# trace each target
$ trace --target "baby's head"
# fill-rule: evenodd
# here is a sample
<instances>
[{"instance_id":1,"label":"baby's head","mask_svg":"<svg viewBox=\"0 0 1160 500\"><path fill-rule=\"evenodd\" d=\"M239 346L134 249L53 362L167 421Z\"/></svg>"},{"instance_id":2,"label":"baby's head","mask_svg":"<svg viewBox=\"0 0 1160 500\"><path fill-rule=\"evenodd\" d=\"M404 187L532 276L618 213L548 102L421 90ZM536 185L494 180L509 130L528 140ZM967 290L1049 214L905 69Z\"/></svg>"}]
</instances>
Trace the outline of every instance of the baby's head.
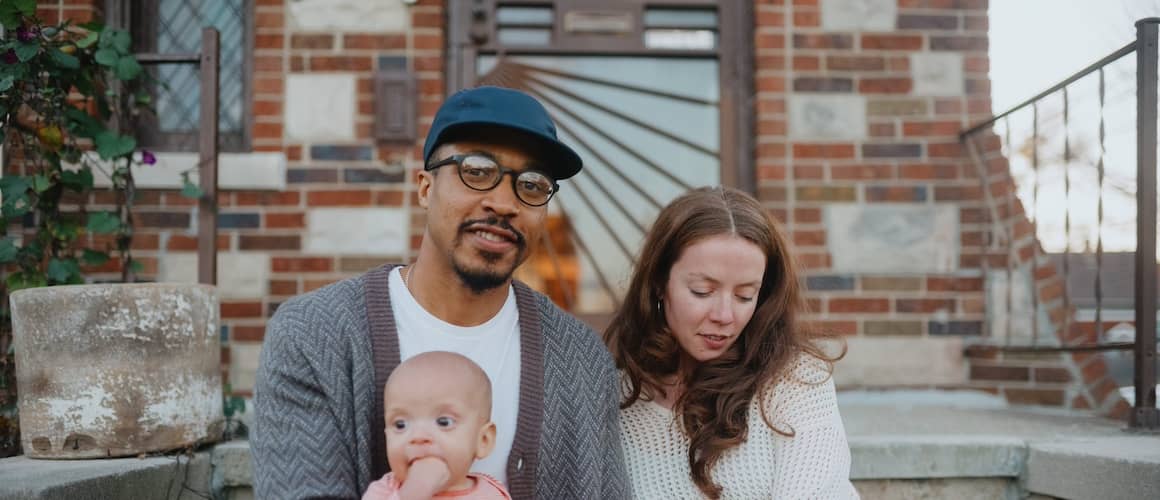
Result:
<instances>
[{"instance_id":1,"label":"baby's head","mask_svg":"<svg viewBox=\"0 0 1160 500\"><path fill-rule=\"evenodd\" d=\"M449 485L457 485L463 482L473 461L488 456L494 447L496 427L491 421L491 384L485 372L468 358L455 353L436 351L419 354L401 363L388 378L384 391L384 399L388 463L397 480L404 483L411 464L422 458L435 457L445 462L451 474Z\"/></svg>"}]
</instances>

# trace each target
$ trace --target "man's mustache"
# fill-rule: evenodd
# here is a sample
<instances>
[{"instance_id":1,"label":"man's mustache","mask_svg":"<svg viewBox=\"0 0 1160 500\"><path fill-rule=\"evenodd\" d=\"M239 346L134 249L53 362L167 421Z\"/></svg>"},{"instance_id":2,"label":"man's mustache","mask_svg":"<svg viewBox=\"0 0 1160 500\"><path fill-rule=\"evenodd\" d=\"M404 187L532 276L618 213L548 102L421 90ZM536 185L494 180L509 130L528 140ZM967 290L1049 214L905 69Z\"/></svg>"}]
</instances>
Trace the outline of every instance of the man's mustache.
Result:
<instances>
[{"instance_id":1,"label":"man's mustache","mask_svg":"<svg viewBox=\"0 0 1160 500\"><path fill-rule=\"evenodd\" d=\"M485 219L468 220L461 224L459 228L460 232L466 232L471 226L486 225L498 228L511 233L515 237L517 246L525 246L526 242L524 235L513 227L507 218L490 217Z\"/></svg>"}]
</instances>

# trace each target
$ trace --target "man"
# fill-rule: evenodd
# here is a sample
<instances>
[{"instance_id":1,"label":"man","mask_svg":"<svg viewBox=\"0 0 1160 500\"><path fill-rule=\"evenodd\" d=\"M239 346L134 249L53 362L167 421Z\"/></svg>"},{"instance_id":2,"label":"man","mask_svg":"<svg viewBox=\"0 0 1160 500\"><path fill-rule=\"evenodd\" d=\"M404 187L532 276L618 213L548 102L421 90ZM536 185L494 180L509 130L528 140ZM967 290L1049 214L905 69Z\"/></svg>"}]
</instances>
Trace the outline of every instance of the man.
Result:
<instances>
[{"instance_id":1,"label":"man","mask_svg":"<svg viewBox=\"0 0 1160 500\"><path fill-rule=\"evenodd\" d=\"M597 334L512 277L514 270L528 258L528 244L540 236L557 182L581 171L580 156L557 139L555 127L542 105L522 92L494 87L480 87L451 95L436 114L424 146L424 169L417 177L418 204L428 211L425 231L415 263L404 267L385 266L283 303L268 325L255 387L256 416L251 440L257 498L358 498L369 484L386 473L382 388L387 376L401 360L427 351L451 351L467 356L483 368L493 384L493 417L498 429L495 451L471 469L500 479L515 498L627 498L629 492L619 439L617 374ZM412 475L420 470L435 488L443 469L428 459L412 465Z\"/></svg>"}]
</instances>

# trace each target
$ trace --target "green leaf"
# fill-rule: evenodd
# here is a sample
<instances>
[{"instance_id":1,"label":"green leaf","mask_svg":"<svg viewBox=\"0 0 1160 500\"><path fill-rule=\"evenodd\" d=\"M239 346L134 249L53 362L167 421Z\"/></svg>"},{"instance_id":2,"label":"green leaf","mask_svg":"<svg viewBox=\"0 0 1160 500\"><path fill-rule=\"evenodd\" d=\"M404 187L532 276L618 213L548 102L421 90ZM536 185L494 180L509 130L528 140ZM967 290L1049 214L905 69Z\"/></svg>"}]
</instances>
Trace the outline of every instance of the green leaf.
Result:
<instances>
[{"instance_id":1,"label":"green leaf","mask_svg":"<svg viewBox=\"0 0 1160 500\"><path fill-rule=\"evenodd\" d=\"M14 86L15 80L14 76L10 75L0 79L0 92L6 91Z\"/></svg>"},{"instance_id":2,"label":"green leaf","mask_svg":"<svg viewBox=\"0 0 1160 500\"><path fill-rule=\"evenodd\" d=\"M53 61L60 67L68 69L79 69L80 65L79 59L69 54L64 53L58 49L51 49L49 54Z\"/></svg>"},{"instance_id":3,"label":"green leaf","mask_svg":"<svg viewBox=\"0 0 1160 500\"><path fill-rule=\"evenodd\" d=\"M20 62L25 62L34 57L40 51L40 45L33 43L24 43L16 46L14 50Z\"/></svg>"},{"instance_id":4,"label":"green leaf","mask_svg":"<svg viewBox=\"0 0 1160 500\"><path fill-rule=\"evenodd\" d=\"M94 31L90 33L80 40L76 42L77 47L83 49L87 48L91 46L98 41L100 34Z\"/></svg>"},{"instance_id":5,"label":"green leaf","mask_svg":"<svg viewBox=\"0 0 1160 500\"><path fill-rule=\"evenodd\" d=\"M115 73L118 79L123 80L131 80L139 76L142 70L141 66L132 55L127 55L120 58L117 62Z\"/></svg>"},{"instance_id":6,"label":"green leaf","mask_svg":"<svg viewBox=\"0 0 1160 500\"><path fill-rule=\"evenodd\" d=\"M194 199L200 199L204 194L200 187L189 180L187 175L183 175L183 186L180 193L183 197Z\"/></svg>"},{"instance_id":7,"label":"green leaf","mask_svg":"<svg viewBox=\"0 0 1160 500\"><path fill-rule=\"evenodd\" d=\"M69 119L70 123L69 129L73 132L83 137L90 138L95 138L96 135L105 130L101 122L83 110L71 107L67 107L64 111L64 115Z\"/></svg>"},{"instance_id":8,"label":"green leaf","mask_svg":"<svg viewBox=\"0 0 1160 500\"><path fill-rule=\"evenodd\" d=\"M76 171L65 170L61 172L61 183L67 188L77 192L83 192L93 187L93 175L91 170L86 167Z\"/></svg>"},{"instance_id":9,"label":"green leaf","mask_svg":"<svg viewBox=\"0 0 1160 500\"><path fill-rule=\"evenodd\" d=\"M83 252L82 261L86 266L99 266L104 264L111 258L107 253L85 248Z\"/></svg>"},{"instance_id":10,"label":"green leaf","mask_svg":"<svg viewBox=\"0 0 1160 500\"><path fill-rule=\"evenodd\" d=\"M31 184L25 177L14 175L6 175L0 178L0 197L6 200L10 198L26 194Z\"/></svg>"},{"instance_id":11,"label":"green leaf","mask_svg":"<svg viewBox=\"0 0 1160 500\"><path fill-rule=\"evenodd\" d=\"M94 54L94 58L97 63L104 66L113 67L119 62L119 56L114 49L106 48L101 48Z\"/></svg>"},{"instance_id":12,"label":"green leaf","mask_svg":"<svg viewBox=\"0 0 1160 500\"><path fill-rule=\"evenodd\" d=\"M10 237L5 237L0 240L0 263L5 263L15 261L19 248L15 245L15 239Z\"/></svg>"},{"instance_id":13,"label":"green leaf","mask_svg":"<svg viewBox=\"0 0 1160 500\"><path fill-rule=\"evenodd\" d=\"M131 272L135 274L143 271L144 267L143 263L139 261L135 260L131 260L129 264L129 268Z\"/></svg>"},{"instance_id":14,"label":"green leaf","mask_svg":"<svg viewBox=\"0 0 1160 500\"><path fill-rule=\"evenodd\" d=\"M106 211L89 213L86 229L91 233L96 234L109 234L114 233L120 229L121 225L121 221L113 213Z\"/></svg>"},{"instance_id":15,"label":"green leaf","mask_svg":"<svg viewBox=\"0 0 1160 500\"><path fill-rule=\"evenodd\" d=\"M127 55L131 53L131 37L127 31L119 30L115 30L112 34L112 44L113 48L123 55Z\"/></svg>"},{"instance_id":16,"label":"green leaf","mask_svg":"<svg viewBox=\"0 0 1160 500\"><path fill-rule=\"evenodd\" d=\"M47 286L47 281L44 275L38 273L16 272L9 275L6 280L7 288L10 293L22 289L33 288Z\"/></svg>"},{"instance_id":17,"label":"green leaf","mask_svg":"<svg viewBox=\"0 0 1160 500\"><path fill-rule=\"evenodd\" d=\"M21 13L26 16L31 16L35 14L36 6L36 0L13 0L14 7Z\"/></svg>"},{"instance_id":18,"label":"green leaf","mask_svg":"<svg viewBox=\"0 0 1160 500\"><path fill-rule=\"evenodd\" d=\"M98 153L102 159L109 160L132 153L136 147L136 141L133 137L121 135L111 131L106 131L98 134L94 140L96 144Z\"/></svg>"},{"instance_id":19,"label":"green leaf","mask_svg":"<svg viewBox=\"0 0 1160 500\"><path fill-rule=\"evenodd\" d=\"M39 194L45 192L50 188L52 183L50 178L47 175L40 173L32 177L32 186L34 191Z\"/></svg>"},{"instance_id":20,"label":"green leaf","mask_svg":"<svg viewBox=\"0 0 1160 500\"><path fill-rule=\"evenodd\" d=\"M80 268L75 258L62 259L54 258L49 261L47 269L47 277L51 282L72 284L82 282Z\"/></svg>"}]
</instances>

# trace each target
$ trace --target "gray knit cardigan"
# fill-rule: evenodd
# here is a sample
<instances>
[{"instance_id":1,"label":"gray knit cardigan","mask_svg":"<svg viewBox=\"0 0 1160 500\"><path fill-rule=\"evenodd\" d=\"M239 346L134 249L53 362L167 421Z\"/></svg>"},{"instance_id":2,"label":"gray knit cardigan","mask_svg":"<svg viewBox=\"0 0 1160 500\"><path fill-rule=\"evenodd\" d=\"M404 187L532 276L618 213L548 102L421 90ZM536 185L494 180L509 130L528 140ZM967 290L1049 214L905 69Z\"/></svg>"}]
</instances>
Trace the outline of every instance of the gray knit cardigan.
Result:
<instances>
[{"instance_id":1,"label":"gray knit cardigan","mask_svg":"<svg viewBox=\"0 0 1160 500\"><path fill-rule=\"evenodd\" d=\"M258 499L359 498L371 482L386 472L381 386L400 359L387 282L391 266L383 266L356 278L345 280L290 300L280 306L268 324L254 390L255 417L251 437L255 494ZM612 361L597 335L587 326L559 309L546 297L517 282L515 286L521 333L521 379L516 433L506 470L512 499L628 498L630 494L619 436L617 377Z\"/></svg>"}]
</instances>

